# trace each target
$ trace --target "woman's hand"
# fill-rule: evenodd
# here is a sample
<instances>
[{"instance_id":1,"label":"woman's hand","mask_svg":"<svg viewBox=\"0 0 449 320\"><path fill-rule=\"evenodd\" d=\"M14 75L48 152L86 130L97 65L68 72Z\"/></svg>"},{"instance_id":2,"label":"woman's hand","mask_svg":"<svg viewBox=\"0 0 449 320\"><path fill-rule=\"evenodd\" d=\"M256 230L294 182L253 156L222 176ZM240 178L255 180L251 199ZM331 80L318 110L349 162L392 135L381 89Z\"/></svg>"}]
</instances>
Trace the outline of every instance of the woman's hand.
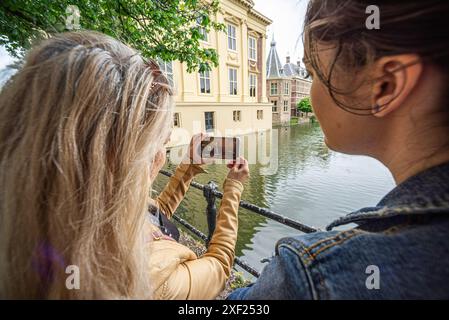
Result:
<instances>
[{"instance_id":1,"label":"woman's hand","mask_svg":"<svg viewBox=\"0 0 449 320\"><path fill-rule=\"evenodd\" d=\"M242 182L240 183L244 183L250 176L248 162L245 158L241 157L236 160L226 165L230 170L228 173L227 178L233 179Z\"/></svg>"},{"instance_id":2,"label":"woman's hand","mask_svg":"<svg viewBox=\"0 0 449 320\"><path fill-rule=\"evenodd\" d=\"M208 134L204 133L200 133L192 136L188 149L188 150L183 161L184 163L199 164L199 165L212 163L212 160L208 159L203 159L201 153L201 142L203 141L207 141L211 138Z\"/></svg>"}]
</instances>

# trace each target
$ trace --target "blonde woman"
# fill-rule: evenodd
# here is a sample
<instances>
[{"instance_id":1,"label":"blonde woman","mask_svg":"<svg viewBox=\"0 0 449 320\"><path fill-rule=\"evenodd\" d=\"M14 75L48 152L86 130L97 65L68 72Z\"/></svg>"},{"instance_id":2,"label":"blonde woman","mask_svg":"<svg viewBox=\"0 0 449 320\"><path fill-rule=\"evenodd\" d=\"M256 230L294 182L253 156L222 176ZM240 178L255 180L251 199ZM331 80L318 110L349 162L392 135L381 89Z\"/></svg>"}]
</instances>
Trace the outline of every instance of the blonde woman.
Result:
<instances>
[{"instance_id":1,"label":"blonde woman","mask_svg":"<svg viewBox=\"0 0 449 320\"><path fill-rule=\"evenodd\" d=\"M213 299L223 287L232 267L237 228L237 211L243 182L248 176L247 162L232 166L224 185L224 196L218 216L217 227L207 253L199 258L191 251L168 236L163 236L148 211L151 206L170 217L182 199L193 177L202 170L199 165L187 163L181 164L158 199L151 200L148 196L153 181L165 160L165 145L171 132L172 109L171 88L156 64L145 60L133 50L112 38L94 32L78 32L59 35L45 41L30 52L22 69L5 85L0 94L0 298L74 298L89 299L120 298ZM79 271L79 287L67 278Z\"/></svg>"}]
</instances>

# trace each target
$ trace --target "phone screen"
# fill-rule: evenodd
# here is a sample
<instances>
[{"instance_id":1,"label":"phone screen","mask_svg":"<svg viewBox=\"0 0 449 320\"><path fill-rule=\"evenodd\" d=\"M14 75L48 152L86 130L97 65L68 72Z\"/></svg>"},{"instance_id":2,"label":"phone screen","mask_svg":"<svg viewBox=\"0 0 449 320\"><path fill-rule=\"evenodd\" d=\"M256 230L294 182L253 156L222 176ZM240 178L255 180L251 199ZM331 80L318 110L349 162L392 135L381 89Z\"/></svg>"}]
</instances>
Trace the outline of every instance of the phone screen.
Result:
<instances>
[{"instance_id":1,"label":"phone screen","mask_svg":"<svg viewBox=\"0 0 449 320\"><path fill-rule=\"evenodd\" d=\"M231 159L236 160L239 156L239 145L240 139L236 137L229 138L225 137L212 137L207 141L201 141L201 154L202 158L227 159Z\"/></svg>"}]
</instances>

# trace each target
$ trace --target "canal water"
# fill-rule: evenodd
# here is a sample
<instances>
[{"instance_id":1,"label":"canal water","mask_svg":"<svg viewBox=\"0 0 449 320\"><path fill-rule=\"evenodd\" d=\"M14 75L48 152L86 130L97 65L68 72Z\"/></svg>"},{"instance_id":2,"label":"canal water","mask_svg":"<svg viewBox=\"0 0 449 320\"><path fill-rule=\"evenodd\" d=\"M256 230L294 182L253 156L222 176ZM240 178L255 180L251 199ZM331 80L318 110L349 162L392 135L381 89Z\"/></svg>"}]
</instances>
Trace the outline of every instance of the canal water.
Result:
<instances>
[{"instance_id":1,"label":"canal water","mask_svg":"<svg viewBox=\"0 0 449 320\"><path fill-rule=\"evenodd\" d=\"M259 139L249 136L242 137L244 141L245 157L250 158L249 151L256 146L267 154L275 155L278 161L272 160L275 170L261 171L269 166L266 161L250 161L255 163L250 165L251 177L245 186L242 198L250 202L306 224L323 229L334 220L362 207L375 205L394 185L393 178L386 168L377 161L367 157L345 155L331 151L325 146L322 132L318 124L302 124L296 126L281 128L276 128L269 132L258 134ZM300 232L241 208L239 214L239 230L236 254L260 271L264 265L260 260L273 255L276 241L282 237L300 234ZM177 214L207 234L206 203L201 191L191 187L184 200L178 209ZM199 174L195 180L203 184L213 179L219 186L220 190L228 170L224 164L216 164L207 166L208 174ZM168 179L160 174L154 186L155 191L161 191ZM177 166L169 162L164 169L171 171Z\"/></svg>"}]
</instances>

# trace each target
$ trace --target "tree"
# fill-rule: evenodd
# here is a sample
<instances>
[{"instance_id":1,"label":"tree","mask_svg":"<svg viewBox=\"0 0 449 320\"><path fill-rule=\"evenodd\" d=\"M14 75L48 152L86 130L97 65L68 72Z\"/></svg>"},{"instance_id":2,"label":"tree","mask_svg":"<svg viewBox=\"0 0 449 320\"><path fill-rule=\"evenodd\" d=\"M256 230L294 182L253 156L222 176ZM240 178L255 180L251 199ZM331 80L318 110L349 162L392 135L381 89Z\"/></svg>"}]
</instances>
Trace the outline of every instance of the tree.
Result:
<instances>
[{"instance_id":1,"label":"tree","mask_svg":"<svg viewBox=\"0 0 449 320\"><path fill-rule=\"evenodd\" d=\"M298 111L306 113L306 116L308 116L308 113L314 112L313 111L310 101L310 99L311 98L307 97L299 101L297 105L297 109Z\"/></svg>"},{"instance_id":2,"label":"tree","mask_svg":"<svg viewBox=\"0 0 449 320\"><path fill-rule=\"evenodd\" d=\"M36 39L49 38L52 34L78 28L98 31L113 36L141 52L143 56L154 58L158 57L165 61L171 61L178 60L186 63L189 71L200 70L208 70L218 65L218 55L216 50L202 47L200 43L203 29L207 32L214 30L221 31L225 30L224 24L214 22L212 18L219 8L219 0L212 0L207 3L200 0L62 0L55 1L40 0L2 0L0 4L0 45L4 45L9 53L16 57L20 56L24 49L28 49Z\"/></svg>"}]
</instances>

